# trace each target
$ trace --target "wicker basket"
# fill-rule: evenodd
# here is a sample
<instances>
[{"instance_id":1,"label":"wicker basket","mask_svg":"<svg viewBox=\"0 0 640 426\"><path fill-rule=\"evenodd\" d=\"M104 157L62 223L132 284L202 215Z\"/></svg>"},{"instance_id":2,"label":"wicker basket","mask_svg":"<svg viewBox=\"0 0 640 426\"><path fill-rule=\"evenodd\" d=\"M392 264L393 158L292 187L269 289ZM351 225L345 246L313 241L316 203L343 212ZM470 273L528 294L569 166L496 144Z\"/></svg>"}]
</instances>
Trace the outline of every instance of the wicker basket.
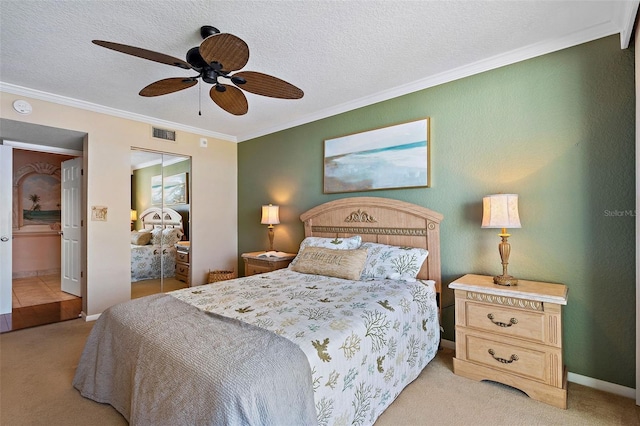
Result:
<instances>
[{"instance_id":1,"label":"wicker basket","mask_svg":"<svg viewBox=\"0 0 640 426\"><path fill-rule=\"evenodd\" d=\"M209 270L208 279L207 283L212 283L231 279L235 278L235 274L234 271L222 270Z\"/></svg>"}]
</instances>

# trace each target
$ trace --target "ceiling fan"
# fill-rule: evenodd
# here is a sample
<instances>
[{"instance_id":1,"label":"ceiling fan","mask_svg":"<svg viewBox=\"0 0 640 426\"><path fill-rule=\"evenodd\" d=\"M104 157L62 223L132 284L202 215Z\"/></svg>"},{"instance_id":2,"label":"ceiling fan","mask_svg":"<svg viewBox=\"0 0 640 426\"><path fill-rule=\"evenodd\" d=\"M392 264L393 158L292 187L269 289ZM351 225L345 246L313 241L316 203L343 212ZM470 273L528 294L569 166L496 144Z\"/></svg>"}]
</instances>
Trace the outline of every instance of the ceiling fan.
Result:
<instances>
[{"instance_id":1,"label":"ceiling fan","mask_svg":"<svg viewBox=\"0 0 640 426\"><path fill-rule=\"evenodd\" d=\"M141 48L102 40L91 40L94 44L126 54L181 68L196 71L198 75L190 77L179 77L163 79L150 84L140 91L139 95L147 97L159 96L179 91L196 85L199 79L213 85L209 93L212 100L220 107L231 114L238 115L246 114L248 110L247 100L242 90L262 96L285 99L298 99L303 97L303 91L290 83L273 76L253 71L241 71L230 74L239 70L247 64L249 57L249 46L241 39L231 34L221 33L217 28L210 26L201 26L200 33L203 39L200 46L192 48L186 53L186 61L164 54ZM233 85L222 83L220 79L228 79Z\"/></svg>"}]
</instances>

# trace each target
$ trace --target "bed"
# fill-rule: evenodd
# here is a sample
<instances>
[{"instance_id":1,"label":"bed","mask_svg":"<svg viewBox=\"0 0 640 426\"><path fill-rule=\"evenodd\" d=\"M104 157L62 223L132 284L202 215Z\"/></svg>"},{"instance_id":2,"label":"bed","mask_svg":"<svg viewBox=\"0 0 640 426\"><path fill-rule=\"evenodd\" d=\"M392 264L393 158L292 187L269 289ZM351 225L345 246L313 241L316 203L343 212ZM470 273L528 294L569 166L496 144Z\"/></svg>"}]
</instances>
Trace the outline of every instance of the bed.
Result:
<instances>
[{"instance_id":1,"label":"bed","mask_svg":"<svg viewBox=\"0 0 640 426\"><path fill-rule=\"evenodd\" d=\"M371 425L436 354L439 343L439 297L441 285L439 224L443 216L426 208L401 201L374 197L355 197L328 202L301 214L306 234L299 253L288 269L150 296L117 305L105 311L93 327L72 382L84 397L113 405L131 424L276 424ZM403 262L401 277L384 278L391 270L381 266L384 261L427 251L429 255L413 271ZM355 266L325 273L321 261L335 258L353 260ZM320 272L299 271L320 266ZM387 248L398 255L385 258Z\"/></svg>"},{"instance_id":2,"label":"bed","mask_svg":"<svg viewBox=\"0 0 640 426\"><path fill-rule=\"evenodd\" d=\"M175 244L183 237L183 223L181 215L173 209L152 207L144 211L140 216L142 226L140 230L131 232L131 282L175 276L176 264L176 249Z\"/></svg>"}]
</instances>

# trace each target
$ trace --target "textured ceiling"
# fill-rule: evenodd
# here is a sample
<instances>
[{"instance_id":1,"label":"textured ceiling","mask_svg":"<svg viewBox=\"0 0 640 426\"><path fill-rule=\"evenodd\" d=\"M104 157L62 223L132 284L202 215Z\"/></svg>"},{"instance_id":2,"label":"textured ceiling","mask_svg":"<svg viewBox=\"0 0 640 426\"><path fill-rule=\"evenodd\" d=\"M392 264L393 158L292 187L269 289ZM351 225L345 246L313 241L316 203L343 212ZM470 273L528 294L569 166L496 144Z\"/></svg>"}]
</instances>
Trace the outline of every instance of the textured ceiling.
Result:
<instances>
[{"instance_id":1,"label":"textured ceiling","mask_svg":"<svg viewBox=\"0 0 640 426\"><path fill-rule=\"evenodd\" d=\"M0 0L0 91L67 104L236 141L240 141L298 125L462 77L620 32L622 47L627 46L639 1L324 1L16 1ZM279 100L248 93L249 113L236 117L220 109L208 97L209 84L175 93L153 98L139 97L138 91L153 81L171 77L191 76L195 73L120 53L91 44L93 38L141 47L179 58L202 41L198 28L209 24L242 38L250 48L250 59L244 70L258 71L279 77L300 87L306 94L299 100ZM200 100L202 115L198 115Z\"/></svg>"}]
</instances>

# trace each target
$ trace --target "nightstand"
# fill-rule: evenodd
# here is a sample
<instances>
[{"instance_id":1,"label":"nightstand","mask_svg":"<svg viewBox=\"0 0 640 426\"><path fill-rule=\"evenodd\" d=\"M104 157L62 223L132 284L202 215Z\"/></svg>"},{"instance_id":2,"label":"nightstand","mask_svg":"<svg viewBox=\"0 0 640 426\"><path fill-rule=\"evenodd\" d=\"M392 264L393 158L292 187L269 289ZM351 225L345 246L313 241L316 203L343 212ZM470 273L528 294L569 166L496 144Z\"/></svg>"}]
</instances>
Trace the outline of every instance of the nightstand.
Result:
<instances>
[{"instance_id":1,"label":"nightstand","mask_svg":"<svg viewBox=\"0 0 640 426\"><path fill-rule=\"evenodd\" d=\"M180 281L186 282L188 285L190 282L190 253L189 251L190 245L182 243L184 244L176 244L176 278Z\"/></svg>"},{"instance_id":2,"label":"nightstand","mask_svg":"<svg viewBox=\"0 0 640 426\"><path fill-rule=\"evenodd\" d=\"M453 361L454 373L475 380L492 380L520 389L534 399L563 409L567 408L567 377L563 362L562 345L562 306L567 304L567 286L557 284L520 280L516 286L502 286L494 284L492 276L466 275L448 285L455 290L456 355Z\"/></svg>"},{"instance_id":3,"label":"nightstand","mask_svg":"<svg viewBox=\"0 0 640 426\"><path fill-rule=\"evenodd\" d=\"M244 259L245 269L245 276L250 276L255 274L259 274L269 272L288 267L288 266L295 257L296 253L286 253L286 257L270 257L258 256L265 253L264 251L255 252L245 253L240 256Z\"/></svg>"}]
</instances>

